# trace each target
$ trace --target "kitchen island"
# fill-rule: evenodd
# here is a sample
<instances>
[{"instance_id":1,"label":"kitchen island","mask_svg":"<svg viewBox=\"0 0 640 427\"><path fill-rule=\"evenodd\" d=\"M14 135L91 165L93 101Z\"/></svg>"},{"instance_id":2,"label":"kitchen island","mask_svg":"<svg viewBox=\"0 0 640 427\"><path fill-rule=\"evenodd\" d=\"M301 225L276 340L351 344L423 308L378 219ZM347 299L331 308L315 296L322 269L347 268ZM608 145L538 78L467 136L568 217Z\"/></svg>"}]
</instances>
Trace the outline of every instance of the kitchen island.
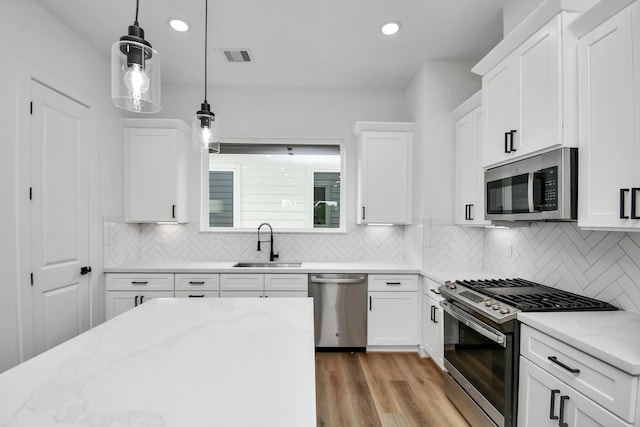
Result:
<instances>
[{"instance_id":1,"label":"kitchen island","mask_svg":"<svg viewBox=\"0 0 640 427\"><path fill-rule=\"evenodd\" d=\"M170 298L151 300L0 375L0 426L61 426L258 426L299 427L316 425L313 308L312 300L307 298L259 299L177 299Z\"/></svg>"}]
</instances>

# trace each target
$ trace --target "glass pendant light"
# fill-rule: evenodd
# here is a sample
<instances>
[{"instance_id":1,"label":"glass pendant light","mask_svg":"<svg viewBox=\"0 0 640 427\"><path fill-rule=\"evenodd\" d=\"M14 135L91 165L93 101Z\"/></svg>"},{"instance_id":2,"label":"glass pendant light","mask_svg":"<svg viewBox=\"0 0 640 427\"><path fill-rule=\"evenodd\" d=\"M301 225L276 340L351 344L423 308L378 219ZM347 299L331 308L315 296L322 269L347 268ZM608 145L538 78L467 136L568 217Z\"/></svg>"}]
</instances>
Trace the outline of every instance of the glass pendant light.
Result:
<instances>
[{"instance_id":1,"label":"glass pendant light","mask_svg":"<svg viewBox=\"0 0 640 427\"><path fill-rule=\"evenodd\" d=\"M154 113L160 111L160 55L144 37L144 30L139 26L138 21L139 0L136 0L136 11L134 24L128 27L128 34L122 37L112 45L111 56L111 95L114 105L122 109L138 113Z\"/></svg>"},{"instance_id":2,"label":"glass pendant light","mask_svg":"<svg viewBox=\"0 0 640 427\"><path fill-rule=\"evenodd\" d=\"M215 114L211 111L211 107L207 101L207 65L208 11L208 2L205 0L205 23L204 78L204 101L201 105L200 110L197 111L193 121L193 136L195 145L211 153L220 153L220 139L217 130L217 126L215 122Z\"/></svg>"}]
</instances>

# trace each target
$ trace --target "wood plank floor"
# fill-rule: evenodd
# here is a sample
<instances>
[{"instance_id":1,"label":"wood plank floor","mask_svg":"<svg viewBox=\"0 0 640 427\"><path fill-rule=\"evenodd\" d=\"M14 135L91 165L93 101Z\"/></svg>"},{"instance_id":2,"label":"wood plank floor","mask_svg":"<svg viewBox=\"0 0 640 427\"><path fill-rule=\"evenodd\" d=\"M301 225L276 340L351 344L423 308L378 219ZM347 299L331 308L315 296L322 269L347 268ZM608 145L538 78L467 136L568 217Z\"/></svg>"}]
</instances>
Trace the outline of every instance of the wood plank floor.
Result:
<instances>
[{"instance_id":1,"label":"wood plank floor","mask_svg":"<svg viewBox=\"0 0 640 427\"><path fill-rule=\"evenodd\" d=\"M317 426L322 427L365 426L398 427L469 427L469 425L444 394L443 373L429 358L421 358L415 353L316 353Z\"/></svg>"}]
</instances>

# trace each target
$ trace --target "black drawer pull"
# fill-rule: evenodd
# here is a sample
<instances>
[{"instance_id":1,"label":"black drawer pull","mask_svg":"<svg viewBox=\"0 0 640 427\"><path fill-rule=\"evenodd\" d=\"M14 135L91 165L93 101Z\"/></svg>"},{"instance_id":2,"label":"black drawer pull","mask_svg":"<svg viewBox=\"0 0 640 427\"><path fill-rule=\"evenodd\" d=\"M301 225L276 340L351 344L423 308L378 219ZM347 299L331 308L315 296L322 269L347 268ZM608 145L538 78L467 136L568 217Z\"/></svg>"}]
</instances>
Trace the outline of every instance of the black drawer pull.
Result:
<instances>
[{"instance_id":1,"label":"black drawer pull","mask_svg":"<svg viewBox=\"0 0 640 427\"><path fill-rule=\"evenodd\" d=\"M560 390L556 389L552 389L554 390L551 390L550 405L549 419L553 420L557 420L559 417L553 413L555 413L555 401L556 395L560 394Z\"/></svg>"},{"instance_id":2,"label":"black drawer pull","mask_svg":"<svg viewBox=\"0 0 640 427\"><path fill-rule=\"evenodd\" d=\"M132 281L131 284L136 285L144 285L148 284L148 281Z\"/></svg>"},{"instance_id":3,"label":"black drawer pull","mask_svg":"<svg viewBox=\"0 0 640 427\"><path fill-rule=\"evenodd\" d=\"M138 298L140 297L136 295L134 299L134 307L137 307L138 303Z\"/></svg>"},{"instance_id":4,"label":"black drawer pull","mask_svg":"<svg viewBox=\"0 0 640 427\"><path fill-rule=\"evenodd\" d=\"M398 286L401 285L401 282L386 282L386 285L394 286Z\"/></svg>"},{"instance_id":5,"label":"black drawer pull","mask_svg":"<svg viewBox=\"0 0 640 427\"><path fill-rule=\"evenodd\" d=\"M572 373L576 374L580 373L580 369L574 368L572 368L563 363L559 361L558 361L556 356L549 356L548 359L554 363L558 365L564 369Z\"/></svg>"},{"instance_id":6,"label":"black drawer pull","mask_svg":"<svg viewBox=\"0 0 640 427\"><path fill-rule=\"evenodd\" d=\"M431 292L435 294L438 295L442 294L438 291L433 289L430 289L430 293Z\"/></svg>"},{"instance_id":7,"label":"black drawer pull","mask_svg":"<svg viewBox=\"0 0 640 427\"><path fill-rule=\"evenodd\" d=\"M190 295L187 297L192 298L203 298L206 296L203 294L201 295Z\"/></svg>"},{"instance_id":8,"label":"black drawer pull","mask_svg":"<svg viewBox=\"0 0 640 427\"><path fill-rule=\"evenodd\" d=\"M205 283L205 281L189 281L189 284L192 285L204 285Z\"/></svg>"},{"instance_id":9,"label":"black drawer pull","mask_svg":"<svg viewBox=\"0 0 640 427\"><path fill-rule=\"evenodd\" d=\"M437 324L438 322L436 316L436 315L438 308L437 306L432 306L433 308L433 323Z\"/></svg>"}]
</instances>

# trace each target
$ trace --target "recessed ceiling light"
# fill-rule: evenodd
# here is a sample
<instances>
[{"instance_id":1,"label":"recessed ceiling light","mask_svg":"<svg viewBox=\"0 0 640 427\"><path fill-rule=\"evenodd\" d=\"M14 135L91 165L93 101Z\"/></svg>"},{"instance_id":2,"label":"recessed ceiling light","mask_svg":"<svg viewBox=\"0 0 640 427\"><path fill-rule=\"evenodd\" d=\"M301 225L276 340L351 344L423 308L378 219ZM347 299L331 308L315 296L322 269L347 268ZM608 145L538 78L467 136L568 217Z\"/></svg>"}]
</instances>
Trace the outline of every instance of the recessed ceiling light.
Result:
<instances>
[{"instance_id":1,"label":"recessed ceiling light","mask_svg":"<svg viewBox=\"0 0 640 427\"><path fill-rule=\"evenodd\" d=\"M394 21L386 23L382 26L381 31L384 35L392 35L396 34L399 30L401 25L397 22L392 22Z\"/></svg>"},{"instance_id":2,"label":"recessed ceiling light","mask_svg":"<svg viewBox=\"0 0 640 427\"><path fill-rule=\"evenodd\" d=\"M173 18L172 18L168 20L169 25L175 30L179 32L184 32L188 31L189 27L189 25L185 22L179 19Z\"/></svg>"}]
</instances>

